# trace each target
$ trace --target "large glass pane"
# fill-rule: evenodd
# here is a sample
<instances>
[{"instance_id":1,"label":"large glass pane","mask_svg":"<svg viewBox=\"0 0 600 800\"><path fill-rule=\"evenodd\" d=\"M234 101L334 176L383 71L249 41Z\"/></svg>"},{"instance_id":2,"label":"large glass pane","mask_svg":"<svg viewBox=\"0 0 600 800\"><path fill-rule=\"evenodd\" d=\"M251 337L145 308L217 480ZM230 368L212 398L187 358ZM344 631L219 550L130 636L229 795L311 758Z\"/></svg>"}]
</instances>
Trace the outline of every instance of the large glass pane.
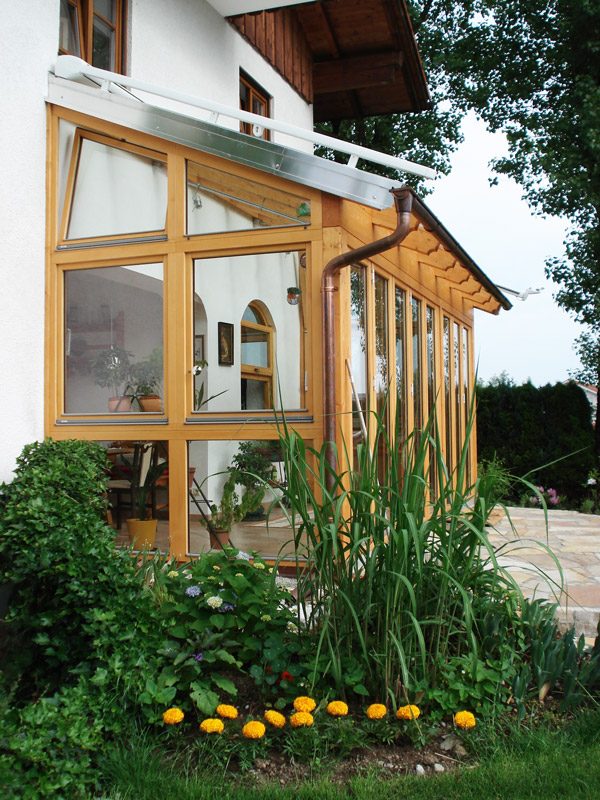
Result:
<instances>
[{"instance_id":1,"label":"large glass pane","mask_svg":"<svg viewBox=\"0 0 600 800\"><path fill-rule=\"evenodd\" d=\"M305 285L304 253L282 252L194 260L194 274L195 410L203 412L232 411L272 408L301 409L304 404L305 378L302 355L304 335L303 302L291 306L287 301L287 288L291 286L301 287Z\"/></svg>"},{"instance_id":2,"label":"large glass pane","mask_svg":"<svg viewBox=\"0 0 600 800\"><path fill-rule=\"evenodd\" d=\"M366 285L365 268L357 265L352 265L350 275L351 285L350 308L351 330L351 368L353 383L352 402L353 438L354 452L356 456L356 445L361 442L363 425L366 427L366 415L368 411L367 372L367 324L366 301Z\"/></svg>"},{"instance_id":3,"label":"large glass pane","mask_svg":"<svg viewBox=\"0 0 600 800\"><path fill-rule=\"evenodd\" d=\"M189 502L189 553L199 555L211 549L220 550L219 542L225 534L210 535L210 528L225 529L229 526L229 543L244 552L256 551L264 556L283 557L283 564L294 559L294 536L290 511L277 503L287 482L285 464L277 441L214 441L189 441L188 446L188 469L190 485ZM260 477L262 481L256 481L242 471L251 464L253 473ZM237 510L233 519L222 513L228 504ZM233 482L227 483L231 469L241 470ZM296 529L299 523L298 517L295 521ZM242 510L247 512L241 519Z\"/></svg>"},{"instance_id":4,"label":"large glass pane","mask_svg":"<svg viewBox=\"0 0 600 800\"><path fill-rule=\"evenodd\" d=\"M388 350L388 306L387 293L388 281L376 273L374 290L375 310L375 366L374 383L377 414L384 428L387 429L388 411L388 391L389 383ZM378 443L377 462L380 481L385 481L385 461L387 453L384 436L379 436Z\"/></svg>"},{"instance_id":5,"label":"large glass pane","mask_svg":"<svg viewBox=\"0 0 600 800\"><path fill-rule=\"evenodd\" d=\"M463 361L462 368L463 390L463 414L465 435L466 437L466 425L469 405L470 401L469 378L469 352L468 329L462 328L462 351ZM470 458L467 458L467 481L469 485L471 479Z\"/></svg>"},{"instance_id":6,"label":"large glass pane","mask_svg":"<svg viewBox=\"0 0 600 800\"><path fill-rule=\"evenodd\" d=\"M435 405L435 316L433 308L426 306L426 348L427 370L427 401L428 407L427 412L428 418L433 414ZM437 472L436 455L434 446L430 443L429 450L429 456L430 464L429 469L430 480L429 480L431 495L433 499L437 486Z\"/></svg>"},{"instance_id":7,"label":"large glass pane","mask_svg":"<svg viewBox=\"0 0 600 800\"><path fill-rule=\"evenodd\" d=\"M462 393L460 368L461 360L460 326L455 322L453 323L454 339L454 381L455 413L456 455L457 465L460 458L462 447L463 434L461 393Z\"/></svg>"},{"instance_id":8,"label":"large glass pane","mask_svg":"<svg viewBox=\"0 0 600 800\"><path fill-rule=\"evenodd\" d=\"M444 316L443 321L443 347L444 369L444 402L445 424L445 446L446 450L445 459L450 472L454 466L454 461L452 453L452 404L451 381L451 331L449 318Z\"/></svg>"},{"instance_id":9,"label":"large glass pane","mask_svg":"<svg viewBox=\"0 0 600 800\"><path fill-rule=\"evenodd\" d=\"M81 143L67 233L67 239L74 239L164 230L166 222L167 194L167 169L164 161L88 139L81 139Z\"/></svg>"},{"instance_id":10,"label":"large glass pane","mask_svg":"<svg viewBox=\"0 0 600 800\"><path fill-rule=\"evenodd\" d=\"M94 12L103 17L108 21L115 24L116 20L116 0L94 0Z\"/></svg>"},{"instance_id":11,"label":"large glass pane","mask_svg":"<svg viewBox=\"0 0 600 800\"><path fill-rule=\"evenodd\" d=\"M397 423L400 427L399 434L402 440L407 436L407 389L406 366L406 291L396 288L395 292L396 334L396 376L397 398Z\"/></svg>"},{"instance_id":12,"label":"large glass pane","mask_svg":"<svg viewBox=\"0 0 600 800\"><path fill-rule=\"evenodd\" d=\"M65 294L65 413L156 412L162 410L163 357L163 264L145 264L129 266L66 271L64 280ZM159 398L153 402L148 399L153 395Z\"/></svg>"},{"instance_id":13,"label":"large glass pane","mask_svg":"<svg viewBox=\"0 0 600 800\"><path fill-rule=\"evenodd\" d=\"M421 384L422 366L421 361L421 341L422 337L421 324L421 301L413 296L411 303L412 313L412 345L413 367L413 393L414 427L414 431L421 431L423 426L423 413L421 397L421 393L422 389Z\"/></svg>"},{"instance_id":14,"label":"large glass pane","mask_svg":"<svg viewBox=\"0 0 600 800\"><path fill-rule=\"evenodd\" d=\"M79 9L77 3L69 2L69 0L61 0L60 7L59 48L62 51L76 56L81 57L80 29L79 28Z\"/></svg>"},{"instance_id":15,"label":"large glass pane","mask_svg":"<svg viewBox=\"0 0 600 800\"><path fill-rule=\"evenodd\" d=\"M188 189L187 204L187 234L192 235L270 227L309 225L311 221L310 200L289 193L255 180L250 180L228 172L188 161L187 184Z\"/></svg>"}]
</instances>

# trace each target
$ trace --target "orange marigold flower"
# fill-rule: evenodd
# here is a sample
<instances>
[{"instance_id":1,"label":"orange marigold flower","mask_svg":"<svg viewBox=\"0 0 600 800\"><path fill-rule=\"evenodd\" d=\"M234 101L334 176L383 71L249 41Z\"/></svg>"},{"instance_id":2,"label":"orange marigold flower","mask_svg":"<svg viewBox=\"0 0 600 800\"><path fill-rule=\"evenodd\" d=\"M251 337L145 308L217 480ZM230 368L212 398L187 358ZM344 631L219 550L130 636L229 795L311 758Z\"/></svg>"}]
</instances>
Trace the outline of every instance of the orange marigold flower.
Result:
<instances>
[{"instance_id":1,"label":"orange marigold flower","mask_svg":"<svg viewBox=\"0 0 600 800\"><path fill-rule=\"evenodd\" d=\"M184 717L184 713L178 708L175 707L167 709L162 716L164 724L173 725L180 723Z\"/></svg>"},{"instance_id":2,"label":"orange marigold flower","mask_svg":"<svg viewBox=\"0 0 600 800\"><path fill-rule=\"evenodd\" d=\"M415 705L406 705L397 709L396 715L398 719L413 720L417 719L420 715L420 709Z\"/></svg>"},{"instance_id":3,"label":"orange marigold flower","mask_svg":"<svg viewBox=\"0 0 600 800\"><path fill-rule=\"evenodd\" d=\"M301 712L310 713L315 709L316 705L315 701L311 698L306 696L299 696L294 700L293 705L297 712Z\"/></svg>"},{"instance_id":4,"label":"orange marigold flower","mask_svg":"<svg viewBox=\"0 0 600 800\"><path fill-rule=\"evenodd\" d=\"M367 708L366 713L367 717L372 720L377 719L381 719L387 715L387 709L385 705L376 703L371 705Z\"/></svg>"},{"instance_id":5,"label":"orange marigold flower","mask_svg":"<svg viewBox=\"0 0 600 800\"><path fill-rule=\"evenodd\" d=\"M270 710L264 713L264 720L276 728L282 728L285 724L285 716L282 714L274 710Z\"/></svg>"},{"instance_id":6,"label":"orange marigold flower","mask_svg":"<svg viewBox=\"0 0 600 800\"><path fill-rule=\"evenodd\" d=\"M222 733L224 729L224 723L219 719L210 718L204 720L200 725L200 729L204 732L209 734L214 733Z\"/></svg>"},{"instance_id":7,"label":"orange marigold flower","mask_svg":"<svg viewBox=\"0 0 600 800\"><path fill-rule=\"evenodd\" d=\"M243 726L242 730L242 734L245 738L250 739L258 739L262 738L265 734L266 729L264 724L259 721L250 721Z\"/></svg>"},{"instance_id":8,"label":"orange marigold flower","mask_svg":"<svg viewBox=\"0 0 600 800\"><path fill-rule=\"evenodd\" d=\"M294 728L303 727L308 727L312 726L314 721L313 717L310 713L301 711L293 714L290 718L290 723Z\"/></svg>"},{"instance_id":9,"label":"orange marigold flower","mask_svg":"<svg viewBox=\"0 0 600 800\"><path fill-rule=\"evenodd\" d=\"M331 701L327 707L327 711L330 715L335 716L344 716L348 714L348 706L345 702L341 701Z\"/></svg>"},{"instance_id":10,"label":"orange marigold flower","mask_svg":"<svg viewBox=\"0 0 600 800\"><path fill-rule=\"evenodd\" d=\"M470 728L475 727L476 723L475 716L471 712L467 711L459 711L454 716L454 721L457 727L464 728Z\"/></svg>"},{"instance_id":11,"label":"orange marigold flower","mask_svg":"<svg viewBox=\"0 0 600 800\"><path fill-rule=\"evenodd\" d=\"M235 707L230 705L221 704L216 708L216 713L221 717L227 719L236 719L238 716L238 712Z\"/></svg>"}]
</instances>

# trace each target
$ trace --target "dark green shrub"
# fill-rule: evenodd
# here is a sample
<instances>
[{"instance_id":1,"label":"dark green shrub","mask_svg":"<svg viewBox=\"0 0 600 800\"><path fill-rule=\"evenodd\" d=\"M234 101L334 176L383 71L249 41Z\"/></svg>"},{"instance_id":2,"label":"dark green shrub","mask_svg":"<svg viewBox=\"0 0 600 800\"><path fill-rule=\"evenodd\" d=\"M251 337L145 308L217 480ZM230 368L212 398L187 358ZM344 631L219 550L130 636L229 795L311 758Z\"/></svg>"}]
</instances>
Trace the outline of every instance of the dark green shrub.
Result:
<instances>
[{"instance_id":1,"label":"dark green shrub","mask_svg":"<svg viewBox=\"0 0 600 800\"><path fill-rule=\"evenodd\" d=\"M1 667L15 679L21 672L20 699L56 691L64 685L76 683L78 675L87 674L99 687L119 682L122 696L118 704L125 708L129 689L135 694L145 669L151 670L160 639L154 615L154 607L128 551L115 549L113 532L103 519L106 502L106 463L102 447L90 442L48 440L27 446L18 460L15 481L2 487L3 504L0 510L0 561L4 578L17 582L6 624L7 632Z\"/></svg>"},{"instance_id":2,"label":"dark green shrub","mask_svg":"<svg viewBox=\"0 0 600 800\"><path fill-rule=\"evenodd\" d=\"M586 482L593 465L593 431L589 404L583 391L573 382L535 388L530 382L519 386L501 380L493 385L477 386L477 427L478 461L491 462L496 458L515 476L528 478L533 484L553 489L571 505L577 507L585 497L588 490ZM514 484L509 499L517 503L522 488Z\"/></svg>"}]
</instances>

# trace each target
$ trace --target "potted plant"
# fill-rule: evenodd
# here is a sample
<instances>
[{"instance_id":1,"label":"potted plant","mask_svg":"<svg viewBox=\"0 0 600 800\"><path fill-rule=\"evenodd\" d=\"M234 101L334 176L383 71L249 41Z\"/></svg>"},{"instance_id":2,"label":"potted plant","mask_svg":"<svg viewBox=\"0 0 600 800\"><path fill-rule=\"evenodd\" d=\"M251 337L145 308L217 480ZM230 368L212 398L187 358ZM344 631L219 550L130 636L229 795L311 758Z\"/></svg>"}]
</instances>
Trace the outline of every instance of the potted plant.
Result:
<instances>
[{"instance_id":1,"label":"potted plant","mask_svg":"<svg viewBox=\"0 0 600 800\"><path fill-rule=\"evenodd\" d=\"M231 472L223 487L220 505L210 504L211 517L209 526L205 520L201 519L201 524L209 528L211 548L228 546L232 525L245 517L247 509L247 503L240 501L239 497L235 490L236 478Z\"/></svg>"},{"instance_id":2,"label":"potted plant","mask_svg":"<svg viewBox=\"0 0 600 800\"><path fill-rule=\"evenodd\" d=\"M265 453L267 443L263 441L247 441L240 443L238 451L234 457L228 470L233 477L236 483L246 488L243 497L245 501L247 518L262 519L264 515L261 505L267 485L273 478L274 467L270 459Z\"/></svg>"},{"instance_id":3,"label":"potted plant","mask_svg":"<svg viewBox=\"0 0 600 800\"><path fill-rule=\"evenodd\" d=\"M130 367L130 384L127 388L127 393L131 401L136 401L142 412L161 412L163 408L160 392L163 376L163 353L162 348L158 347L153 349L152 353Z\"/></svg>"},{"instance_id":4,"label":"potted plant","mask_svg":"<svg viewBox=\"0 0 600 800\"><path fill-rule=\"evenodd\" d=\"M131 410L131 401L125 388L130 380L131 365L130 360L132 354L123 348L114 345L107 349L100 351L90 363L90 369L96 384L103 388L110 388L113 396L108 399L109 412L127 412Z\"/></svg>"},{"instance_id":5,"label":"potted plant","mask_svg":"<svg viewBox=\"0 0 600 800\"><path fill-rule=\"evenodd\" d=\"M131 463L131 474L130 478L133 508L137 510L137 516L127 519L128 534L130 542L137 545L138 549L146 548L153 550L155 539L158 520L150 516L151 509L149 499L158 479L162 476L168 466L168 462L151 463L147 470L143 469L144 458L152 458L152 443L144 443L136 446Z\"/></svg>"},{"instance_id":6,"label":"potted plant","mask_svg":"<svg viewBox=\"0 0 600 800\"><path fill-rule=\"evenodd\" d=\"M292 305L297 305L299 301L301 293L301 289L295 286L287 287L287 302Z\"/></svg>"}]
</instances>

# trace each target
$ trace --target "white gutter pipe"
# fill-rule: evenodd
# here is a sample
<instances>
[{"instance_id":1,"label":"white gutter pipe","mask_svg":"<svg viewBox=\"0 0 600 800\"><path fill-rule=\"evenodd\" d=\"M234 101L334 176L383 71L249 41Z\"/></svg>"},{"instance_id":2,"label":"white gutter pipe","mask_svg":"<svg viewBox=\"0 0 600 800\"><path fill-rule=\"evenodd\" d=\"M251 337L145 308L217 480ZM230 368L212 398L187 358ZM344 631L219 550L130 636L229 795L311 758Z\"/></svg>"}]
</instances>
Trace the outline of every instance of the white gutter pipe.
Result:
<instances>
[{"instance_id":1,"label":"white gutter pipe","mask_svg":"<svg viewBox=\"0 0 600 800\"><path fill-rule=\"evenodd\" d=\"M355 167L359 158L371 162L425 178L432 179L436 177L435 171L427 167L364 147L296 126L229 106L163 87L141 80L96 68L75 56L62 55L57 58L55 69L55 76L73 81L83 77L101 82L101 89L123 93L121 87L142 91L220 115L281 133L346 154L350 156L349 166Z\"/></svg>"}]
</instances>

